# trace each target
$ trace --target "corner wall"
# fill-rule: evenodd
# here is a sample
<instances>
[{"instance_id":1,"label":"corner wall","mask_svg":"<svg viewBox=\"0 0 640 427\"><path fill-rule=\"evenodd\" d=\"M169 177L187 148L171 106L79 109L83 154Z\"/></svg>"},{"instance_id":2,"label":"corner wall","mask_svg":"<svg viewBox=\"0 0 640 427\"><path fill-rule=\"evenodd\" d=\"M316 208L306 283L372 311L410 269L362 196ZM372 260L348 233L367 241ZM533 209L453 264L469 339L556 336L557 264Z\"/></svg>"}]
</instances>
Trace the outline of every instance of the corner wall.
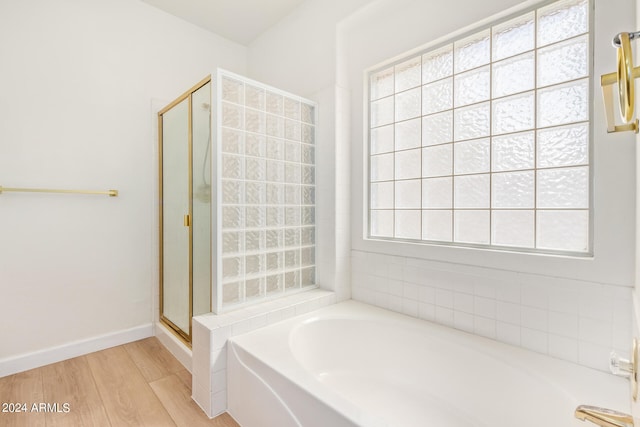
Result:
<instances>
[{"instance_id":1,"label":"corner wall","mask_svg":"<svg viewBox=\"0 0 640 427\"><path fill-rule=\"evenodd\" d=\"M350 298L350 251L351 247L350 214L350 148L348 139L350 122L349 114L350 92L336 82L337 23L371 0L307 0L282 20L264 33L249 46L247 72L251 78L302 96L317 102L319 115L317 129L317 188L316 217L318 282L321 288L335 291L339 300Z\"/></svg>"}]
</instances>

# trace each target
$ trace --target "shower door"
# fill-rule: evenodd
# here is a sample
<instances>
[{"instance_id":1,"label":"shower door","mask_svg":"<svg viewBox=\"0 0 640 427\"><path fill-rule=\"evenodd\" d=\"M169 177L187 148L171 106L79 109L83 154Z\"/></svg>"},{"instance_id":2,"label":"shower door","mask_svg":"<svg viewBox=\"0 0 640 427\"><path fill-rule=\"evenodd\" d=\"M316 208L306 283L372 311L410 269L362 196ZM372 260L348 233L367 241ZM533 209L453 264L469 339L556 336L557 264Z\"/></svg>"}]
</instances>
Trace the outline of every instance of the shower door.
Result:
<instances>
[{"instance_id":1,"label":"shower door","mask_svg":"<svg viewBox=\"0 0 640 427\"><path fill-rule=\"evenodd\" d=\"M203 80L158 113L160 184L160 320L187 343L191 343L191 317L211 311L211 190L210 85L208 78Z\"/></svg>"}]
</instances>

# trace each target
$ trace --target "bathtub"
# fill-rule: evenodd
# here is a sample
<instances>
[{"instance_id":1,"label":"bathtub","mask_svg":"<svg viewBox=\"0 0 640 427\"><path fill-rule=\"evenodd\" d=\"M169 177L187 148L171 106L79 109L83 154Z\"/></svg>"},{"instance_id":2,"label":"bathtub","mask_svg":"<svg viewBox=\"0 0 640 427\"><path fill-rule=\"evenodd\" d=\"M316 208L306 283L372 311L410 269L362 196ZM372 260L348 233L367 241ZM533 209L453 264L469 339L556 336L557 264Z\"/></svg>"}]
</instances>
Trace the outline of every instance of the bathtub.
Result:
<instances>
[{"instance_id":1,"label":"bathtub","mask_svg":"<svg viewBox=\"0 0 640 427\"><path fill-rule=\"evenodd\" d=\"M244 427L339 427L368 426L428 427L589 427L572 415L578 404L591 404L630 413L629 381L625 379L508 345L357 302L347 301L232 338L227 343L227 368L228 412Z\"/></svg>"}]
</instances>

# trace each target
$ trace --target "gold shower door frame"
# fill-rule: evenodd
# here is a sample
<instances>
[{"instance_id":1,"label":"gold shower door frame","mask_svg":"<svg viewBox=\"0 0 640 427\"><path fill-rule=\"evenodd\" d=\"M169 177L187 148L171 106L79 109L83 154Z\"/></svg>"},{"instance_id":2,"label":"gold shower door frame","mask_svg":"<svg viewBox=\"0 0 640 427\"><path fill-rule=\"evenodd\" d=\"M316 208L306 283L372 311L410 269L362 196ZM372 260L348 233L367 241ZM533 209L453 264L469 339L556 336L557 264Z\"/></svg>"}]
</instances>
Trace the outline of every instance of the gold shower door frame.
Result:
<instances>
[{"instance_id":1,"label":"gold shower door frame","mask_svg":"<svg viewBox=\"0 0 640 427\"><path fill-rule=\"evenodd\" d=\"M210 74L158 112L158 141L159 163L159 244L159 321L166 326L179 338L191 348L192 334L193 300L193 215L193 102L193 94L211 81ZM163 214L163 115L188 98L188 177L189 213L185 216L183 225L189 227L189 252L188 256L189 272L189 295L188 308L189 327L187 333L164 315L164 300L163 296L164 280L164 263Z\"/></svg>"}]
</instances>

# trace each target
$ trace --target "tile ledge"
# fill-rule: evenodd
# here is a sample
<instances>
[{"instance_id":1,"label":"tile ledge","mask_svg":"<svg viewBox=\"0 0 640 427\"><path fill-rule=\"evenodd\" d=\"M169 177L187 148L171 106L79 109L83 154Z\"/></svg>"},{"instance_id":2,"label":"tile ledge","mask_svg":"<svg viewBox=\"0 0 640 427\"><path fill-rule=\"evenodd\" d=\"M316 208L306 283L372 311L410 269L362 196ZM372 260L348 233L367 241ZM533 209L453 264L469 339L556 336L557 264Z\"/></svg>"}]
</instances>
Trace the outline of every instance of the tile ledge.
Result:
<instances>
[{"instance_id":1,"label":"tile ledge","mask_svg":"<svg viewBox=\"0 0 640 427\"><path fill-rule=\"evenodd\" d=\"M325 299L330 299L331 303L335 303L336 299L335 292L317 288L308 291L297 293L280 298L255 304L251 306L240 308L239 309L218 315L213 313L209 313L192 317L194 321L199 323L210 330L225 327L261 316L296 307L302 304L309 303Z\"/></svg>"}]
</instances>

